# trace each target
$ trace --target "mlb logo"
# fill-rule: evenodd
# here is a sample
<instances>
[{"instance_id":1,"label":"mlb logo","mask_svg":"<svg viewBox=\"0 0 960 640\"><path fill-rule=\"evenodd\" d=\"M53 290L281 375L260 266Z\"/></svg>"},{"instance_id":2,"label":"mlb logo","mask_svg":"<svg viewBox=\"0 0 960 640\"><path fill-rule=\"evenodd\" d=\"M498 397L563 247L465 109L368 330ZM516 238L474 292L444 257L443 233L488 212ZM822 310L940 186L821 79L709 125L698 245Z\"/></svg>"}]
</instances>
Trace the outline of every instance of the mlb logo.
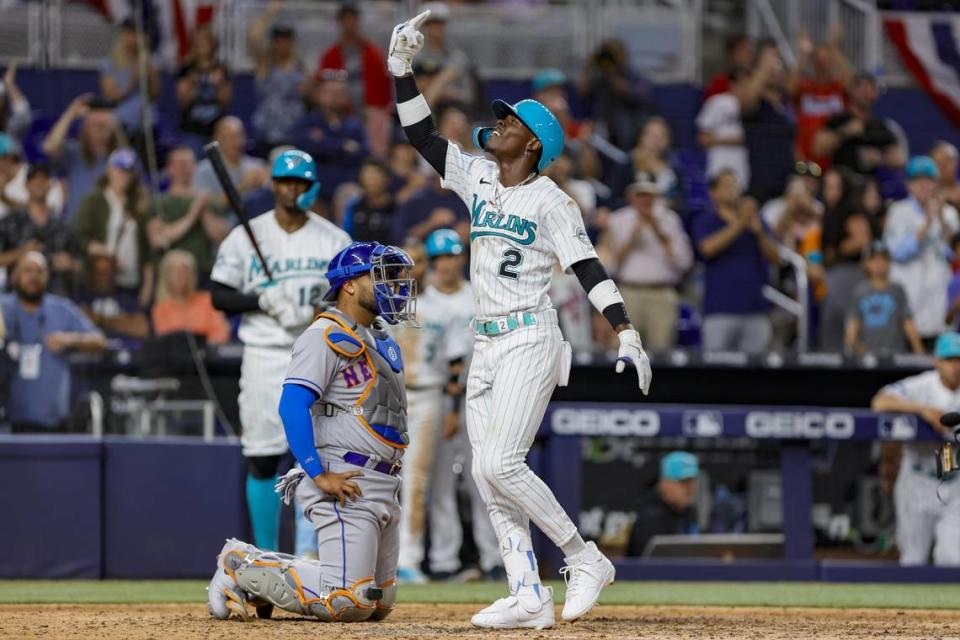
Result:
<instances>
[{"instance_id":1,"label":"mlb logo","mask_svg":"<svg viewBox=\"0 0 960 640\"><path fill-rule=\"evenodd\" d=\"M911 415L892 415L881 417L878 426L878 434L881 439L905 441L915 439L917 432L917 427L916 418Z\"/></svg>"},{"instance_id":2,"label":"mlb logo","mask_svg":"<svg viewBox=\"0 0 960 640\"><path fill-rule=\"evenodd\" d=\"M720 412L712 411L688 411L683 413L683 419L682 426L684 435L696 437L720 437L723 433L723 417Z\"/></svg>"}]
</instances>

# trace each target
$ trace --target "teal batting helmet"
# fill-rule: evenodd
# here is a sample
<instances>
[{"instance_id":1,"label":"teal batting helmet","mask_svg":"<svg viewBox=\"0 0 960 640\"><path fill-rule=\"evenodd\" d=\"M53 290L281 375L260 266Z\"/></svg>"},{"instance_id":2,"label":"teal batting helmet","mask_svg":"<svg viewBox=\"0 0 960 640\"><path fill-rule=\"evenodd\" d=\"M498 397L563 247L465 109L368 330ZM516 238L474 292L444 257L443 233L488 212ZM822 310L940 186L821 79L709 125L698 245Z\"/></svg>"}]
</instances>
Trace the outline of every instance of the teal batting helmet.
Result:
<instances>
[{"instance_id":1,"label":"teal batting helmet","mask_svg":"<svg viewBox=\"0 0 960 640\"><path fill-rule=\"evenodd\" d=\"M278 155L273 164L271 176L275 179L297 179L310 183L311 187L297 198L297 205L301 210L308 211L315 201L320 189L320 184L317 180L317 165L313 158L307 153L298 149L286 150Z\"/></svg>"},{"instance_id":2,"label":"teal batting helmet","mask_svg":"<svg viewBox=\"0 0 960 640\"><path fill-rule=\"evenodd\" d=\"M429 234L425 242L425 248L428 258L451 255L458 255L462 254L464 250L464 246L457 232L452 229L445 228L438 229Z\"/></svg>"},{"instance_id":3,"label":"teal batting helmet","mask_svg":"<svg viewBox=\"0 0 960 640\"><path fill-rule=\"evenodd\" d=\"M562 153L565 144L563 129L556 117L541 103L532 99L521 100L512 106L503 100L497 99L492 104L493 112L497 119L503 119L510 115L517 117L534 135L541 142L542 150L536 171L541 172ZM491 127L475 128L473 136L475 145L483 150L493 130Z\"/></svg>"}]
</instances>

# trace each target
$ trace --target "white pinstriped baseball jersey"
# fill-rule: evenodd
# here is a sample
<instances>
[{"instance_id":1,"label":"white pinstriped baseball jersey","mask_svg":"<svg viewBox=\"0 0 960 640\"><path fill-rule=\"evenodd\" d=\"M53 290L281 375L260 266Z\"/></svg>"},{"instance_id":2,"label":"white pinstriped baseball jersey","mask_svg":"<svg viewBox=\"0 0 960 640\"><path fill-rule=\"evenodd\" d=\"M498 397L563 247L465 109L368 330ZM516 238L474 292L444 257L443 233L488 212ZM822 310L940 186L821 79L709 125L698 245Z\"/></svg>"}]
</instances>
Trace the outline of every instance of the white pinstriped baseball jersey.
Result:
<instances>
[{"instance_id":1,"label":"white pinstriped baseball jersey","mask_svg":"<svg viewBox=\"0 0 960 640\"><path fill-rule=\"evenodd\" d=\"M932 369L903 379L885 386L881 392L939 409L945 412L960 410L960 390L951 390L944 386L937 371ZM936 473L935 452L939 444L930 442L908 442L903 444L901 466L909 468L918 467L929 473Z\"/></svg>"},{"instance_id":2,"label":"white pinstriped baseball jersey","mask_svg":"<svg viewBox=\"0 0 960 640\"><path fill-rule=\"evenodd\" d=\"M478 318L493 318L521 311L536 311L551 307L548 293L554 264L559 263L565 271L578 261L598 257L585 231L580 210L576 203L551 180L542 176L531 176L531 180L512 187L504 187L499 181L497 164L484 158L463 153L455 143L450 142L447 150L444 177L440 184L458 194L471 211L471 247L470 272Z\"/></svg>"},{"instance_id":3,"label":"white pinstriped baseball jersey","mask_svg":"<svg viewBox=\"0 0 960 640\"><path fill-rule=\"evenodd\" d=\"M469 284L464 283L460 290L452 294L446 294L429 285L417 298L417 318L420 328L416 328L403 324L390 328L391 333L400 345L404 363L405 378L408 388L419 388L444 385L449 377L449 361L468 356L473 347L474 337L469 324L473 314L473 293Z\"/></svg>"},{"instance_id":4,"label":"white pinstriped baseball jersey","mask_svg":"<svg viewBox=\"0 0 960 640\"><path fill-rule=\"evenodd\" d=\"M329 260L351 242L349 235L338 227L310 211L306 224L294 233L289 233L279 226L272 210L251 220L250 225L278 286L283 287L289 299L302 306L318 306L329 285L325 276ZM220 246L211 275L212 280L247 294L259 294L267 283L267 279L253 246L242 227L234 228ZM249 312L244 314L238 333L240 340L247 345L266 347L291 347L300 331L288 331L267 313Z\"/></svg>"}]
</instances>

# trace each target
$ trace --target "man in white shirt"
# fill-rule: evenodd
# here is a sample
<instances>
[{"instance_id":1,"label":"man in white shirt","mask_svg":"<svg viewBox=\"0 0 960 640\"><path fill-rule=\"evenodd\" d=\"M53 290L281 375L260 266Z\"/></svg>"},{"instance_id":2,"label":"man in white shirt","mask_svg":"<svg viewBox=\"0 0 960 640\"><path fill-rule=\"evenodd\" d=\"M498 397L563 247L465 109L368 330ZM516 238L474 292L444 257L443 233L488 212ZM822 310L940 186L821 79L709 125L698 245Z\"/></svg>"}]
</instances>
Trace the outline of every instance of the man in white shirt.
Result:
<instances>
[{"instance_id":1,"label":"man in white shirt","mask_svg":"<svg viewBox=\"0 0 960 640\"><path fill-rule=\"evenodd\" d=\"M692 264L693 257L691 245L678 215L667 207L660 197L659 188L652 174L640 173L637 180L627 188L628 206L611 213L607 231L608 241L612 251L612 268L617 277L627 310L641 338L651 349L659 350L671 348L675 341L679 299L677 287Z\"/></svg>"},{"instance_id":2,"label":"man in white shirt","mask_svg":"<svg viewBox=\"0 0 960 640\"><path fill-rule=\"evenodd\" d=\"M745 189L749 182L750 170L741 115L739 93L749 78L744 70L735 70L730 75L730 91L712 96L704 103L696 119L698 131L698 142L707 150L707 161L706 176L711 178L724 169L730 169L736 177L741 189Z\"/></svg>"},{"instance_id":3,"label":"man in white shirt","mask_svg":"<svg viewBox=\"0 0 960 640\"><path fill-rule=\"evenodd\" d=\"M949 247L951 238L960 228L960 215L952 205L945 204L937 186L939 172L933 160L927 156L916 156L908 163L908 197L893 204L887 214L883 238L889 249L894 262L890 279L904 287L919 332L928 350L935 337L946 329L947 302L945 293L952 274L950 263L952 253Z\"/></svg>"}]
</instances>

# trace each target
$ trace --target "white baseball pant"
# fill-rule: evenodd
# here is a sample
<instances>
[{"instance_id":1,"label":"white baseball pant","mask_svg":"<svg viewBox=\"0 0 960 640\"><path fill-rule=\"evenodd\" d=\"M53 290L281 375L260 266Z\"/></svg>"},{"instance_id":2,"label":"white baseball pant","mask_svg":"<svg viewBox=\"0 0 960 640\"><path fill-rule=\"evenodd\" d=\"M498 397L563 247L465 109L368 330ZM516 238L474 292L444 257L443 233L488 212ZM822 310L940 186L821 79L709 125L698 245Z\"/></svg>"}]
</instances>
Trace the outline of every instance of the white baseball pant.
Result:
<instances>
[{"instance_id":1,"label":"white baseball pant","mask_svg":"<svg viewBox=\"0 0 960 640\"><path fill-rule=\"evenodd\" d=\"M238 401L242 435L243 455L247 457L281 455L287 451L287 442L278 410L283 383L291 358L291 347L283 348L244 346L239 384L240 390Z\"/></svg>"},{"instance_id":2,"label":"white baseball pant","mask_svg":"<svg viewBox=\"0 0 960 640\"><path fill-rule=\"evenodd\" d=\"M529 550L529 520L533 521L559 548L577 533L577 528L545 483L527 466L525 458L543 418L548 403L558 380L562 335L557 324L555 310L537 313L538 324L495 337L477 336L467 384L467 425L474 463L472 472L501 546L509 535L524 541L524 548Z\"/></svg>"},{"instance_id":3,"label":"white baseball pant","mask_svg":"<svg viewBox=\"0 0 960 640\"><path fill-rule=\"evenodd\" d=\"M429 554L431 572L457 572L461 569L460 552L463 541L463 530L458 506L457 485L453 467L458 459L462 460L464 481L470 498L473 537L479 553L480 569L486 572L502 565L499 545L485 505L471 475L472 457L465 430L461 429L454 437L439 443L431 484L429 510L429 522L431 543Z\"/></svg>"},{"instance_id":4,"label":"white baseball pant","mask_svg":"<svg viewBox=\"0 0 960 640\"><path fill-rule=\"evenodd\" d=\"M932 545L933 551L933 563L938 566L960 566L960 479L955 477L941 485L937 496L939 481L927 472L902 466L898 474L894 491L897 543L900 553L900 564L906 566L927 565Z\"/></svg>"},{"instance_id":5,"label":"white baseball pant","mask_svg":"<svg viewBox=\"0 0 960 640\"><path fill-rule=\"evenodd\" d=\"M245 345L241 362L240 391L238 399L239 413L242 430L241 440L243 455L247 457L282 455L288 450L286 437L279 413L279 406L283 384L291 358L291 347L262 347ZM317 554L316 537L313 526L297 506L295 512L295 553L300 556Z\"/></svg>"},{"instance_id":6,"label":"white baseball pant","mask_svg":"<svg viewBox=\"0 0 960 640\"><path fill-rule=\"evenodd\" d=\"M424 557L424 538L427 514L427 494L434 462L436 446L441 437L442 418L445 398L441 386L407 391L407 424L410 443L404 453L403 460L401 490L400 550L399 567L419 569Z\"/></svg>"}]
</instances>

